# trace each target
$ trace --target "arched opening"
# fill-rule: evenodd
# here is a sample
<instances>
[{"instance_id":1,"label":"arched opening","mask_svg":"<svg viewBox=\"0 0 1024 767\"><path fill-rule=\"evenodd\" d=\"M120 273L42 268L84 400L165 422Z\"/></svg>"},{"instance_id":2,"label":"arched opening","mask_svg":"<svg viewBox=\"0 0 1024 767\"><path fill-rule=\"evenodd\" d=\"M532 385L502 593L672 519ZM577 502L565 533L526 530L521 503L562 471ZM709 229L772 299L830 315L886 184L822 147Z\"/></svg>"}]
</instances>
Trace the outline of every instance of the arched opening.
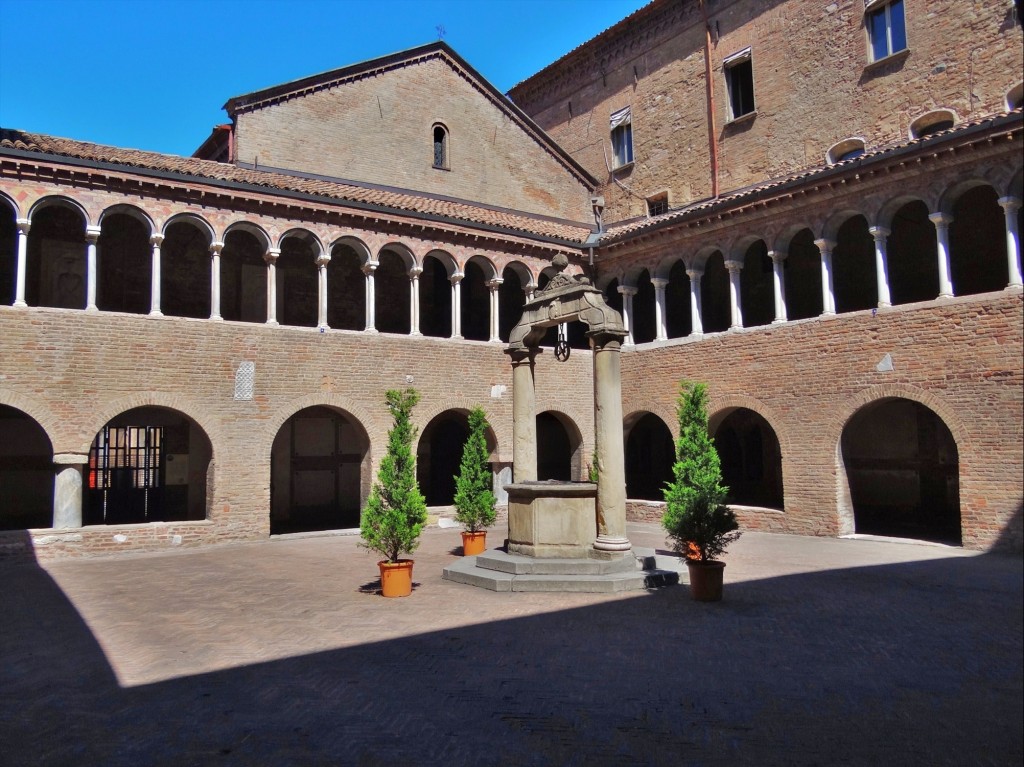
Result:
<instances>
[{"instance_id":1,"label":"arched opening","mask_svg":"<svg viewBox=\"0 0 1024 767\"><path fill-rule=\"evenodd\" d=\"M336 244L331 251L331 259L327 267L328 279L328 306L327 323L332 328L360 331L365 329L366 317L365 307L366 291L366 278L362 271L362 260L358 252L351 246L344 244Z\"/></svg>"},{"instance_id":2,"label":"arched opening","mask_svg":"<svg viewBox=\"0 0 1024 767\"><path fill-rule=\"evenodd\" d=\"M85 220L80 212L68 205L54 204L38 210L32 217L32 224L29 232L26 271L26 302L32 306L84 309L86 304L86 255Z\"/></svg>"},{"instance_id":3,"label":"arched opening","mask_svg":"<svg viewBox=\"0 0 1024 767\"><path fill-rule=\"evenodd\" d=\"M902 398L888 398L873 402L861 408L850 418L842 432L841 449L857 533L914 538L961 544L958 451L956 443L949 429L938 415L920 403Z\"/></svg>"},{"instance_id":4,"label":"arched opening","mask_svg":"<svg viewBox=\"0 0 1024 767\"><path fill-rule=\"evenodd\" d=\"M150 312L150 303L152 264L149 227L133 215L125 213L110 213L103 217L100 236L97 243L97 290L96 303L99 310L143 314Z\"/></svg>"},{"instance_id":5,"label":"arched opening","mask_svg":"<svg viewBox=\"0 0 1024 767\"><path fill-rule=\"evenodd\" d=\"M452 332L452 288L449 272L444 263L438 258L429 254L423 258L422 273L419 278L420 318L420 330L423 335L444 338L450 337Z\"/></svg>"},{"instance_id":6,"label":"arched opening","mask_svg":"<svg viewBox=\"0 0 1024 767\"><path fill-rule=\"evenodd\" d=\"M437 415L422 432L417 451L417 480L428 506L448 506L453 503L455 492L455 479L459 472L464 445L469 436L468 421L465 413L452 410Z\"/></svg>"},{"instance_id":7,"label":"arched opening","mask_svg":"<svg viewBox=\"0 0 1024 767\"><path fill-rule=\"evenodd\" d=\"M502 282L499 288L499 335L501 340L507 343L512 329L521 318L526 300L526 287L530 278L523 267L522 271L508 265L502 272Z\"/></svg>"},{"instance_id":8,"label":"arched opening","mask_svg":"<svg viewBox=\"0 0 1024 767\"><path fill-rule=\"evenodd\" d=\"M277 291L277 314L279 322L283 325L316 328L318 321L319 283L317 261L319 246L308 233L303 232L287 236L282 240L276 268Z\"/></svg>"},{"instance_id":9,"label":"arched opening","mask_svg":"<svg viewBox=\"0 0 1024 767\"><path fill-rule=\"evenodd\" d=\"M648 270L644 269L637 277L635 286L637 291L633 299L633 324L631 328L634 342L638 344L650 342L656 338L656 300L654 288Z\"/></svg>"},{"instance_id":10,"label":"arched opening","mask_svg":"<svg viewBox=\"0 0 1024 767\"><path fill-rule=\"evenodd\" d=\"M894 305L935 299L939 292L937 252L935 225L928 218L928 208L921 200L915 200L905 204L898 209L893 217L887 242L888 251L888 266L891 300Z\"/></svg>"},{"instance_id":11,"label":"arched opening","mask_svg":"<svg viewBox=\"0 0 1024 767\"><path fill-rule=\"evenodd\" d=\"M83 524L88 525L132 524L159 521L201 520L206 518L208 501L207 487L212 458L212 447L203 429L184 414L167 408L146 406L127 411L109 421L96 435L91 446L83 502Z\"/></svg>"},{"instance_id":12,"label":"arched opening","mask_svg":"<svg viewBox=\"0 0 1024 767\"><path fill-rule=\"evenodd\" d=\"M267 320L267 282L268 268L264 258L266 247L254 234L243 230L235 230L227 233L220 260L221 272L220 290L221 314L224 320L260 323Z\"/></svg>"},{"instance_id":13,"label":"arched opening","mask_svg":"<svg viewBox=\"0 0 1024 767\"><path fill-rule=\"evenodd\" d=\"M52 526L55 470L51 443L45 431L33 418L14 408L0 405L0 530L21 530L33 528L48 528Z\"/></svg>"},{"instance_id":14,"label":"arched opening","mask_svg":"<svg viewBox=\"0 0 1024 767\"><path fill-rule=\"evenodd\" d=\"M538 414L536 418L537 450L537 480L572 481L580 477L580 467L581 437L574 424L563 416L552 411L545 411Z\"/></svg>"},{"instance_id":15,"label":"arched opening","mask_svg":"<svg viewBox=\"0 0 1024 767\"><path fill-rule=\"evenodd\" d=\"M449 162L448 131L442 124L435 124L432 131L433 137L433 168L446 169L450 168Z\"/></svg>"},{"instance_id":16,"label":"arched opening","mask_svg":"<svg viewBox=\"0 0 1024 767\"><path fill-rule=\"evenodd\" d=\"M861 215L855 215L845 221L840 227L837 234L836 245L833 251L833 283L837 313L849 312L873 308L877 305L877 290L874 259L874 242L866 219Z\"/></svg>"},{"instance_id":17,"label":"arched opening","mask_svg":"<svg viewBox=\"0 0 1024 767\"><path fill-rule=\"evenodd\" d=\"M410 333L410 321L409 280L408 267L402 257L392 250L382 250L378 258L379 264L375 274L375 291L376 327L380 332L406 334Z\"/></svg>"},{"instance_id":18,"label":"arched opening","mask_svg":"<svg viewBox=\"0 0 1024 767\"><path fill-rule=\"evenodd\" d=\"M211 242L209 233L202 230L189 220L172 222L165 230L165 237L161 249L161 310L164 314L181 317L208 318L211 312L210 291L212 261L209 249Z\"/></svg>"},{"instance_id":19,"label":"arched opening","mask_svg":"<svg viewBox=\"0 0 1024 767\"><path fill-rule=\"evenodd\" d=\"M625 466L627 498L660 501L664 499L663 491L666 483L673 479L672 469L675 459L675 445L671 432L662 419L650 412L640 416L632 428L628 428L625 446Z\"/></svg>"},{"instance_id":20,"label":"arched opening","mask_svg":"<svg viewBox=\"0 0 1024 767\"><path fill-rule=\"evenodd\" d=\"M17 263L17 240L18 236L14 211L10 210L6 205L0 203L0 304L11 305L15 302Z\"/></svg>"},{"instance_id":21,"label":"arched opening","mask_svg":"<svg viewBox=\"0 0 1024 767\"><path fill-rule=\"evenodd\" d=\"M461 289L461 328L463 337L470 340L487 341L490 336L490 301L489 288L486 283L488 278L480 264L470 259L465 266Z\"/></svg>"},{"instance_id":22,"label":"arched opening","mask_svg":"<svg viewBox=\"0 0 1024 767\"><path fill-rule=\"evenodd\" d=\"M673 265L668 274L668 283L666 287L666 329L668 338L675 338L687 336L692 332L692 319L690 301L690 279L686 272L686 267L683 261L678 260Z\"/></svg>"},{"instance_id":23,"label":"arched opening","mask_svg":"<svg viewBox=\"0 0 1024 767\"><path fill-rule=\"evenodd\" d=\"M1007 268L1005 215L998 203L997 194L991 186L975 186L963 193L957 201L952 212L953 221L950 228L951 274L955 295L969 295L1005 289L1008 282Z\"/></svg>"},{"instance_id":24,"label":"arched opening","mask_svg":"<svg viewBox=\"0 0 1024 767\"><path fill-rule=\"evenodd\" d=\"M368 495L370 478L369 439L361 424L349 415L328 407L314 406L295 413L283 425L274 439L271 456L271 492L270 531L272 535L300 532L354 528L359 526L361 506Z\"/></svg>"},{"instance_id":25,"label":"arched opening","mask_svg":"<svg viewBox=\"0 0 1024 767\"><path fill-rule=\"evenodd\" d=\"M706 261L701 282L701 322L704 333L727 331L731 322L731 309L729 293L729 276L724 264L724 259L720 251L715 251Z\"/></svg>"},{"instance_id":26,"label":"arched opening","mask_svg":"<svg viewBox=\"0 0 1024 767\"><path fill-rule=\"evenodd\" d=\"M744 327L751 327L767 325L773 321L775 315L773 277L773 263L768 254L767 246L763 240L758 240L749 246L745 253L741 273L741 304Z\"/></svg>"},{"instance_id":27,"label":"arched opening","mask_svg":"<svg viewBox=\"0 0 1024 767\"><path fill-rule=\"evenodd\" d=\"M729 487L727 502L732 504L783 510L784 500L780 446L775 432L769 423L759 414L747 408L735 408L716 415L709 423L720 459L724 484Z\"/></svg>"},{"instance_id":28,"label":"arched opening","mask_svg":"<svg viewBox=\"0 0 1024 767\"><path fill-rule=\"evenodd\" d=\"M814 234L808 229L803 229L794 236L789 245L788 255L783 263L787 316L791 320L806 319L820 315L823 309L822 302L820 253L814 242Z\"/></svg>"}]
</instances>

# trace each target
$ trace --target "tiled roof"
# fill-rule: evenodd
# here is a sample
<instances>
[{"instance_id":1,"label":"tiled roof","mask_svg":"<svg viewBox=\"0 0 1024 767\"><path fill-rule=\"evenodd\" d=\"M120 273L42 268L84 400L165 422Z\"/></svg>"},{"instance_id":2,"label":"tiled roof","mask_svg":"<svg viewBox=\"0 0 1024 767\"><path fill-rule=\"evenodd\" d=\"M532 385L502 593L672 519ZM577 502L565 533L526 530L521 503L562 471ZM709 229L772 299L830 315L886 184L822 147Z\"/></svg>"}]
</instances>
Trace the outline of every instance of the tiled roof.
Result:
<instances>
[{"instance_id":1,"label":"tiled roof","mask_svg":"<svg viewBox=\"0 0 1024 767\"><path fill-rule=\"evenodd\" d=\"M1013 118L1017 117L1018 129L1023 110L1017 109L1012 112L993 115L961 123L951 128L921 138L888 143L866 152L858 157L828 165L818 165L730 192L713 199L702 200L657 216L633 220L610 226L602 236L602 244L622 240L650 229L658 228L675 221L697 217L703 212L736 204L748 199L770 194L776 189L805 181L812 181L817 177L868 164L872 161L926 144L931 145L942 142L998 122L1014 122Z\"/></svg>"},{"instance_id":2,"label":"tiled roof","mask_svg":"<svg viewBox=\"0 0 1024 767\"><path fill-rule=\"evenodd\" d=\"M386 189L337 180L310 178L263 170L242 168L224 163L132 149L126 149L10 129L0 129L0 150L11 149L119 166L127 173L135 169L153 172L179 174L197 181L211 180L266 188L266 192L284 191L360 205L376 206L390 211L423 214L449 220L453 223L499 228L514 233L583 244L592 232L589 226L435 197L404 190Z\"/></svg>"}]
</instances>

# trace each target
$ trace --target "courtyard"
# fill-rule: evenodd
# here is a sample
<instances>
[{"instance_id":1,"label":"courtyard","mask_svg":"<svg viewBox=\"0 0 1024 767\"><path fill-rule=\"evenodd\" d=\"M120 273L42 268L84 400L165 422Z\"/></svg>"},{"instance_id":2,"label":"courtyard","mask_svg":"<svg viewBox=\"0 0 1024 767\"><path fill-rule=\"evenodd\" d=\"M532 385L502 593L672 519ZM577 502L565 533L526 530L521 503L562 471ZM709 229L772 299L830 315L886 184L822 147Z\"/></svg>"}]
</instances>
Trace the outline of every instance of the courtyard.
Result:
<instances>
[{"instance_id":1,"label":"courtyard","mask_svg":"<svg viewBox=\"0 0 1024 767\"><path fill-rule=\"evenodd\" d=\"M378 595L375 560L352 535L282 538L161 553L44 562L2 561L0 765L662 765L1021 764L1022 747L1022 559L935 545L746 533L727 553L725 602L693 603L684 586L618 595L495 593L441 580L441 570L460 553L457 530L430 528L415 555L414 594L391 601ZM665 548L658 525L629 523L628 534L635 546ZM493 546L504 533L500 525L491 534Z\"/></svg>"}]
</instances>

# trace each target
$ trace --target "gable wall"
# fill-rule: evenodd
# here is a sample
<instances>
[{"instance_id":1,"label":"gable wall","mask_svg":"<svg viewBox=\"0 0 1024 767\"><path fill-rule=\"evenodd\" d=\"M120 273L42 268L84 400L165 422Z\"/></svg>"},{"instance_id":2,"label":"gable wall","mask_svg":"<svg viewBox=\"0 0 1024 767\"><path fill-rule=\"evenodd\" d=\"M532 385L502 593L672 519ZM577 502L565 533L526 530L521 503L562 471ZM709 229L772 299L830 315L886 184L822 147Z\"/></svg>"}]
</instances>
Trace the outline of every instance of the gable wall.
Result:
<instances>
[{"instance_id":1,"label":"gable wall","mask_svg":"<svg viewBox=\"0 0 1024 767\"><path fill-rule=\"evenodd\" d=\"M237 115L237 156L240 161L466 199L490 205L583 222L591 221L590 190L446 62L433 58ZM450 170L433 169L432 125L439 121L449 128Z\"/></svg>"},{"instance_id":2,"label":"gable wall","mask_svg":"<svg viewBox=\"0 0 1024 767\"><path fill-rule=\"evenodd\" d=\"M719 38L711 50L720 172L720 194L806 167L824 164L827 148L846 137L861 136L869 148L908 138L910 121L934 108L950 108L964 121L1004 110L1006 93L1022 79L1022 41L1020 21L1014 22L1012 4L969 0L905 0L909 52L870 66L862 0L838 0L829 4L806 0L741 0L734 2L708 2L709 23ZM607 223L647 214L645 198L668 189L672 208L712 196L703 51L704 25L697 7L663 2L609 40L594 42L552 71L513 90L512 98L596 177L603 180ZM729 124L724 58L750 45L752 49L756 115ZM635 165L612 178L604 159L611 156L608 115L623 106L632 105Z\"/></svg>"}]
</instances>

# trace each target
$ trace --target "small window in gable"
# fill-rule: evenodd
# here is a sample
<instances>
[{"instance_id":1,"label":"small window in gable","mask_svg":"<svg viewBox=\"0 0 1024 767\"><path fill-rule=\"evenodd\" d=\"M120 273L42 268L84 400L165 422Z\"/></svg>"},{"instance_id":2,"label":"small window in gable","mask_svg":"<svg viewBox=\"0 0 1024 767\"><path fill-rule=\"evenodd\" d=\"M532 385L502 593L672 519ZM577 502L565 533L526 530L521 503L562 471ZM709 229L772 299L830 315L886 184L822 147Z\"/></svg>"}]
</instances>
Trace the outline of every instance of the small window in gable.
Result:
<instances>
[{"instance_id":1,"label":"small window in gable","mask_svg":"<svg viewBox=\"0 0 1024 767\"><path fill-rule=\"evenodd\" d=\"M443 125L435 124L433 128L433 167L440 169L449 169L449 160L448 131Z\"/></svg>"},{"instance_id":2,"label":"small window in gable","mask_svg":"<svg viewBox=\"0 0 1024 767\"><path fill-rule=\"evenodd\" d=\"M1019 83L1009 91L1006 99L1007 109L1011 111L1013 110L1020 109L1024 106L1024 83Z\"/></svg>"},{"instance_id":3,"label":"small window in gable","mask_svg":"<svg viewBox=\"0 0 1024 767\"><path fill-rule=\"evenodd\" d=\"M649 217L653 217L667 213L669 209L668 193L664 192L647 198L648 213Z\"/></svg>"},{"instance_id":4,"label":"small window in gable","mask_svg":"<svg viewBox=\"0 0 1024 767\"><path fill-rule=\"evenodd\" d=\"M838 142L828 149L826 156L826 160L829 165L833 165L842 161L854 159L864 154L865 150L865 143L863 139L858 137L853 137Z\"/></svg>"},{"instance_id":5,"label":"small window in gable","mask_svg":"<svg viewBox=\"0 0 1024 767\"><path fill-rule=\"evenodd\" d=\"M880 60L906 49L907 43L903 0L891 0L891 2L869 4L866 16L866 24L868 32L871 56L871 62Z\"/></svg>"},{"instance_id":6,"label":"small window in gable","mask_svg":"<svg viewBox=\"0 0 1024 767\"><path fill-rule=\"evenodd\" d=\"M726 77L730 111L730 119L735 120L755 111L752 60L750 47L726 58L723 63Z\"/></svg>"},{"instance_id":7,"label":"small window in gable","mask_svg":"<svg viewBox=\"0 0 1024 767\"><path fill-rule=\"evenodd\" d=\"M929 112L913 121L910 127L910 138L922 138L952 128L956 123L955 115L951 110L941 109Z\"/></svg>"},{"instance_id":8,"label":"small window in gable","mask_svg":"<svg viewBox=\"0 0 1024 767\"><path fill-rule=\"evenodd\" d=\"M613 169L622 167L631 164L633 160L632 133L631 128L631 107L626 107L611 114L610 119L610 125L612 149L613 156L612 161Z\"/></svg>"}]
</instances>

